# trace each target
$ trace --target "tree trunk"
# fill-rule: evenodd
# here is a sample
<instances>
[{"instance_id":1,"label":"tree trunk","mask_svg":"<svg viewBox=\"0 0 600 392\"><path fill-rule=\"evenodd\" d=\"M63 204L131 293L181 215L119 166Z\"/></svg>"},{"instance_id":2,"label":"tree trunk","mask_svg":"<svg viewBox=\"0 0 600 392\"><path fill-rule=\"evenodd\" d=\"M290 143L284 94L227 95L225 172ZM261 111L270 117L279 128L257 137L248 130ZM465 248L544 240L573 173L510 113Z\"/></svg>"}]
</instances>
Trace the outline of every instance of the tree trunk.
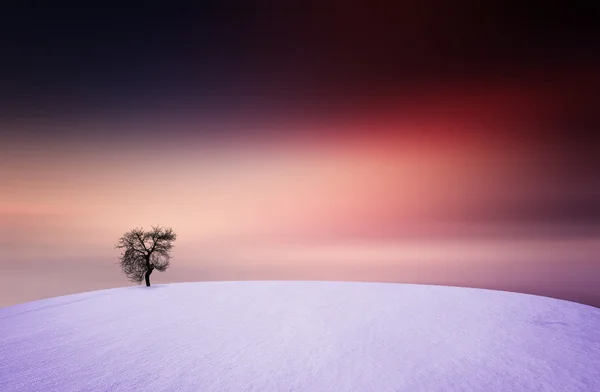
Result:
<instances>
[{"instance_id":1,"label":"tree trunk","mask_svg":"<svg viewBox=\"0 0 600 392\"><path fill-rule=\"evenodd\" d=\"M150 274L152 273L153 269L154 268L151 268L147 270L145 274L145 279L146 285L147 287L151 286L150 281Z\"/></svg>"}]
</instances>

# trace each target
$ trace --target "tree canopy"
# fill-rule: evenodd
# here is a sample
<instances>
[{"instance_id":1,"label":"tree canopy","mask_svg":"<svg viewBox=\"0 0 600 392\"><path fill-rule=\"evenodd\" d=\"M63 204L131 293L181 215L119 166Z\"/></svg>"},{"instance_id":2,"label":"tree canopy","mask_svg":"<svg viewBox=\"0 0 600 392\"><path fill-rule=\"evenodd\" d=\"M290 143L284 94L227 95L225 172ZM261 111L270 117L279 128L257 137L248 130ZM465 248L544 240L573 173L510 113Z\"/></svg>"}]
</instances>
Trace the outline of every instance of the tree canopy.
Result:
<instances>
[{"instance_id":1,"label":"tree canopy","mask_svg":"<svg viewBox=\"0 0 600 392\"><path fill-rule=\"evenodd\" d=\"M145 230L142 228L136 228L124 234L119 240L115 247L119 249L123 249L120 259L120 265L125 275L133 282L140 283L145 279L148 287L150 283L149 277L153 270L164 271L169 267L171 258L170 253L177 236L171 228L163 228L160 226L152 226L150 230Z\"/></svg>"}]
</instances>

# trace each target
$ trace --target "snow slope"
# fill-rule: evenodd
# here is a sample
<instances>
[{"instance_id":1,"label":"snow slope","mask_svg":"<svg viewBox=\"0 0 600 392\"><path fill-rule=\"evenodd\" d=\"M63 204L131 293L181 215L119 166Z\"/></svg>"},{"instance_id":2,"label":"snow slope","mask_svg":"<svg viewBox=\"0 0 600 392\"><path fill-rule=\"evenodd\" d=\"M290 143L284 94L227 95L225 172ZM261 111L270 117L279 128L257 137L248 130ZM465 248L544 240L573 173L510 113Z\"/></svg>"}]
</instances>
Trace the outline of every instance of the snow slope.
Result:
<instances>
[{"instance_id":1,"label":"snow slope","mask_svg":"<svg viewBox=\"0 0 600 392\"><path fill-rule=\"evenodd\" d=\"M485 391L600 391L600 309L571 302L515 293L437 286L371 283L265 281L186 283L105 290L53 298L0 309L0 391L301 391L306 392L329 391Z\"/></svg>"}]
</instances>

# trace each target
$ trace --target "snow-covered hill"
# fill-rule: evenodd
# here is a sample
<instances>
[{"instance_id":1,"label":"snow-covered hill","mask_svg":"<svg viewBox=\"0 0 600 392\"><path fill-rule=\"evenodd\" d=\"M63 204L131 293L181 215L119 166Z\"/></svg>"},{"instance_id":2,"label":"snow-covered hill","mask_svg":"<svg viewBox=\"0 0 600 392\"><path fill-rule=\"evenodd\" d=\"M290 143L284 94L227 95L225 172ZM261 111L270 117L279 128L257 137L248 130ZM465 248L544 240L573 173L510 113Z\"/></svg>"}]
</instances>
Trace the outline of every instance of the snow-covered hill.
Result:
<instances>
[{"instance_id":1,"label":"snow-covered hill","mask_svg":"<svg viewBox=\"0 0 600 392\"><path fill-rule=\"evenodd\" d=\"M514 293L438 286L369 283L264 281L187 283L114 289L53 298L0 309L0 391L300 391L304 392L331 391L445 391L600 391L600 309L565 301Z\"/></svg>"}]
</instances>

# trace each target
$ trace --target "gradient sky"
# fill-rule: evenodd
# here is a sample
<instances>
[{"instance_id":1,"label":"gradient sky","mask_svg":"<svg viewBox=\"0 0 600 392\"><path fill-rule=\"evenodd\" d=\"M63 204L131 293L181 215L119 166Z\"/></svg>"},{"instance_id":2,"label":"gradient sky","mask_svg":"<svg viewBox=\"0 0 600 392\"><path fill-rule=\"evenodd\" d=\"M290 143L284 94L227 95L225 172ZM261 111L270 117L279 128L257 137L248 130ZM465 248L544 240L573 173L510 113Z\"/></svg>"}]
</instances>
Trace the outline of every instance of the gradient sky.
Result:
<instances>
[{"instance_id":1,"label":"gradient sky","mask_svg":"<svg viewBox=\"0 0 600 392\"><path fill-rule=\"evenodd\" d=\"M501 3L451 2L360 5L334 1L281 6L266 3L233 7L205 4L203 10L12 10L2 13L2 36L8 37L1 68L0 104L0 306L62 294L128 284L116 265L118 252L112 248L120 235L131 228L156 224L173 227L178 234L172 266L166 273L152 275L156 282L252 279L315 279L384 281L460 285L548 295L600 306L600 202L598 116L600 78L595 21L585 9L557 9L544 4L545 17Z\"/></svg>"}]
</instances>

